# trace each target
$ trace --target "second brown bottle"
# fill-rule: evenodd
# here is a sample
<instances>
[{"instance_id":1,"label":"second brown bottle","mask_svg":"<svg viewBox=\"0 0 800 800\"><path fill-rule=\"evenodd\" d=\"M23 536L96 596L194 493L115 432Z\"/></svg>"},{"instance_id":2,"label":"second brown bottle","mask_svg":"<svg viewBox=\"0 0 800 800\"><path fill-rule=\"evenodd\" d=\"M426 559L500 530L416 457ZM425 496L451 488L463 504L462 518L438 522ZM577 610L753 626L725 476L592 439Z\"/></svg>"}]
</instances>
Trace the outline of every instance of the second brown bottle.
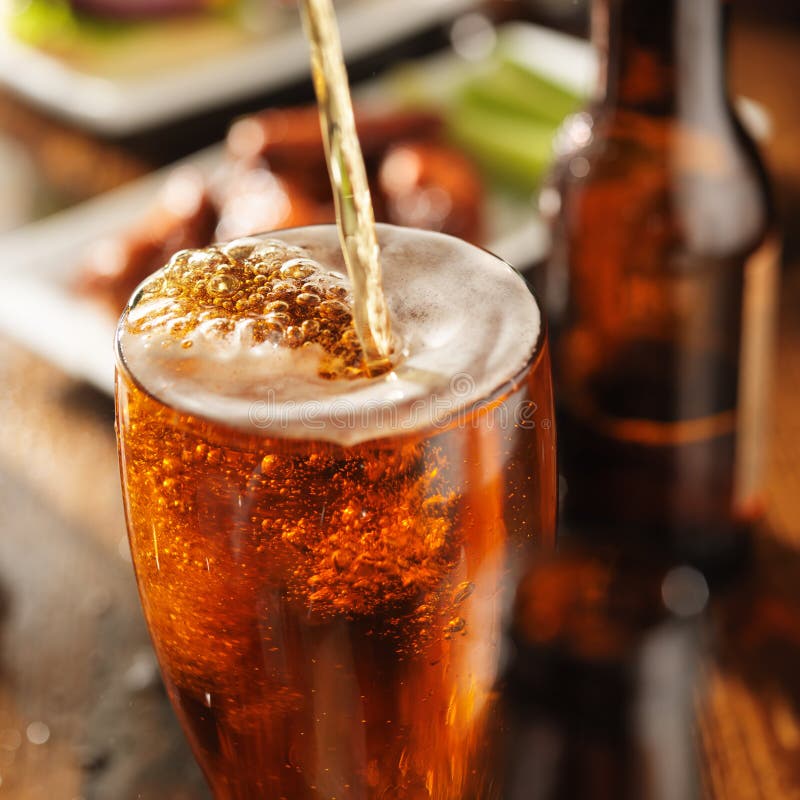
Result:
<instances>
[{"instance_id":1,"label":"second brown bottle","mask_svg":"<svg viewBox=\"0 0 800 800\"><path fill-rule=\"evenodd\" d=\"M541 208L553 228L553 251L539 287L553 332L562 470L567 482L565 520L594 530L630 533L704 565L726 562L741 554L750 526L761 510L762 447L768 414L767 397L777 245L765 173L755 149L734 114L726 91L725 50L728 4L713 0L594 0L592 33L601 58L599 94L591 109L568 120L559 139L560 158L541 196Z\"/></svg>"}]
</instances>

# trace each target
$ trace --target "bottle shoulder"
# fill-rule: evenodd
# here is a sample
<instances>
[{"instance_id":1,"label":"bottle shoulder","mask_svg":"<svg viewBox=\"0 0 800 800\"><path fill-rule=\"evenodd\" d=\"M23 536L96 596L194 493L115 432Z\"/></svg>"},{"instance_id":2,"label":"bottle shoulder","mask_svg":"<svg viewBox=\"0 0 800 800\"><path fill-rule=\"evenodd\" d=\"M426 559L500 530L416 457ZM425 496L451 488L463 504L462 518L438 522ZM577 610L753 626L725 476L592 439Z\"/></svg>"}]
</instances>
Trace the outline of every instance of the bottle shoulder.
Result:
<instances>
[{"instance_id":1,"label":"bottle shoulder","mask_svg":"<svg viewBox=\"0 0 800 800\"><path fill-rule=\"evenodd\" d=\"M635 226L670 229L686 250L720 256L755 248L775 224L767 174L755 145L733 115L693 124L691 120L674 117L657 117L616 110L597 109L578 113L564 122L556 141L557 159L542 188L540 208L545 217L558 217L560 225L586 230L599 225Z\"/></svg>"}]
</instances>

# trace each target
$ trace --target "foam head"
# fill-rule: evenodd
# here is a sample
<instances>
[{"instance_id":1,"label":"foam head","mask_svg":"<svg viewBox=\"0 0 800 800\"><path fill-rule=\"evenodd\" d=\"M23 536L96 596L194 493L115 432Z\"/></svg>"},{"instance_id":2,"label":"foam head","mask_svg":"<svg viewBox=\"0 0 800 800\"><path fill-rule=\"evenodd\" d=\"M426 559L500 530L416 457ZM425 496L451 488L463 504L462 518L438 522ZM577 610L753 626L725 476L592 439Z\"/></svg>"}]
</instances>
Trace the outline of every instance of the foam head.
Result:
<instances>
[{"instance_id":1,"label":"foam head","mask_svg":"<svg viewBox=\"0 0 800 800\"><path fill-rule=\"evenodd\" d=\"M179 342L184 351L196 347L201 356L229 359L244 355L245 351L265 357L276 348L316 348L319 362L317 372L323 378L362 376L362 355L353 325L350 292L341 273L326 270L303 250L274 239L243 238L217 246L177 252L163 269L142 285L127 316L127 331L136 336L155 337L164 349Z\"/></svg>"},{"instance_id":2,"label":"foam head","mask_svg":"<svg viewBox=\"0 0 800 800\"><path fill-rule=\"evenodd\" d=\"M119 328L118 343L121 359L140 384L163 403L237 427L261 429L266 435L321 439L347 444L427 427L491 394L523 369L536 347L540 326L539 310L521 278L493 255L446 235L378 225L385 289L396 339L394 370L377 377L367 377L352 317L352 299L335 226L318 226L282 231L267 238L248 238L196 251L182 251L137 290Z\"/></svg>"}]
</instances>

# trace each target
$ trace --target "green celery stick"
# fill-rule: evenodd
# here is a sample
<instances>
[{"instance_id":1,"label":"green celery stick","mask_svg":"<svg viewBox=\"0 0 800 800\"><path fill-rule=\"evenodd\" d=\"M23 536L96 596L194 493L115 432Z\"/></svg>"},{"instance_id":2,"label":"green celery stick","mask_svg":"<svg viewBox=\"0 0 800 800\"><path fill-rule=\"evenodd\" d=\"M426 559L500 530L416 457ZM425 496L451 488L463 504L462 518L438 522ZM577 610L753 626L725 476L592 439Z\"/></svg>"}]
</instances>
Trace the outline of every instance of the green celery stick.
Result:
<instances>
[{"instance_id":1,"label":"green celery stick","mask_svg":"<svg viewBox=\"0 0 800 800\"><path fill-rule=\"evenodd\" d=\"M534 191L552 158L552 142L557 126L549 122L495 109L489 110L485 104L464 99L454 110L449 121L451 134L454 140L472 154L491 176L509 186L525 192Z\"/></svg>"},{"instance_id":2,"label":"green celery stick","mask_svg":"<svg viewBox=\"0 0 800 800\"><path fill-rule=\"evenodd\" d=\"M464 101L483 104L488 108L495 108L525 116L558 124L569 114L577 110L581 103L580 98L564 88L504 57L498 64L485 73L475 77L464 86L461 96Z\"/></svg>"}]
</instances>

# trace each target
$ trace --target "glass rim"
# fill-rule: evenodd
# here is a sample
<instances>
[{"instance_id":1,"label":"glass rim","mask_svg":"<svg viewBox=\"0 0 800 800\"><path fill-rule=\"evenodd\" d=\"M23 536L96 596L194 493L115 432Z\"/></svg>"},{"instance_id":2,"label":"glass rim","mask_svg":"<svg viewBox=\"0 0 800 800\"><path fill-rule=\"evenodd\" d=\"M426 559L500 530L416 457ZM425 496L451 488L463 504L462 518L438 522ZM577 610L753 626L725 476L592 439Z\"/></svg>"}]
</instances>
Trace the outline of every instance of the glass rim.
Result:
<instances>
[{"instance_id":1,"label":"glass rim","mask_svg":"<svg viewBox=\"0 0 800 800\"><path fill-rule=\"evenodd\" d=\"M134 301L141 289L152 278L153 272L142 280L133 291L116 324L114 338L115 368L142 393L174 411L239 433L263 438L299 442L323 441L344 446L397 438L404 435L417 436L429 434L434 429L441 433L448 429L460 419L468 418L488 405L513 392L521 385L527 375L539 368L548 341L548 328L541 304L534 290L515 267L489 249L441 232L407 227L402 229L452 238L484 253L501 263L517 277L522 287L532 299L539 315L539 330L528 357L521 367L473 401L458 405L448 412L448 417L454 417L456 421L448 425L440 425L434 420L405 431L392 428L377 431L376 436L354 442L340 442L333 438L322 436L302 436L292 435L284 430L275 431L270 426L242 425L214 416L203 414L167 401L145 385L137 376L126 360L122 343L123 326ZM314 225L289 227L252 235L243 238L279 238L281 233L335 227L335 223L324 223ZM399 409L416 401L408 398L398 403L390 403ZM376 227L395 228L402 227L383 223L376 223Z\"/></svg>"}]
</instances>

